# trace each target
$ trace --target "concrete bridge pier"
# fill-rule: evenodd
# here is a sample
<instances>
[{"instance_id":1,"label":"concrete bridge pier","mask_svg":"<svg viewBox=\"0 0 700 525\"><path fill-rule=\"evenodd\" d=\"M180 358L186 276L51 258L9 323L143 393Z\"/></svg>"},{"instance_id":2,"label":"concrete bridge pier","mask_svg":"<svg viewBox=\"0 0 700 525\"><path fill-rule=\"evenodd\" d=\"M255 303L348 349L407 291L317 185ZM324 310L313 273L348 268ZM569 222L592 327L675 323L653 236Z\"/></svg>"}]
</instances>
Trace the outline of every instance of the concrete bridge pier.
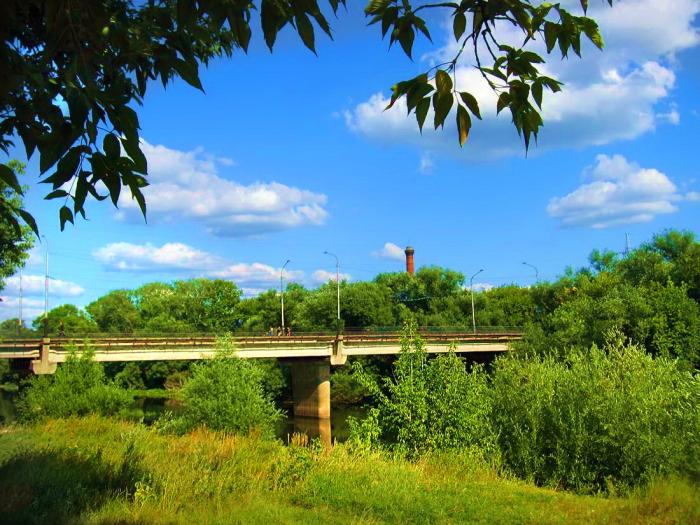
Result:
<instances>
[{"instance_id":1,"label":"concrete bridge pier","mask_svg":"<svg viewBox=\"0 0 700 525\"><path fill-rule=\"evenodd\" d=\"M40 358L37 360L32 360L30 364L30 368L33 373L38 375L55 373L58 364L49 360L50 344L50 338L42 338L40 349Z\"/></svg>"},{"instance_id":2,"label":"concrete bridge pier","mask_svg":"<svg viewBox=\"0 0 700 525\"><path fill-rule=\"evenodd\" d=\"M293 402L294 415L300 417L326 419L330 418L331 403L330 398L330 363L327 358L321 359L306 358L292 360L291 367Z\"/></svg>"}]
</instances>

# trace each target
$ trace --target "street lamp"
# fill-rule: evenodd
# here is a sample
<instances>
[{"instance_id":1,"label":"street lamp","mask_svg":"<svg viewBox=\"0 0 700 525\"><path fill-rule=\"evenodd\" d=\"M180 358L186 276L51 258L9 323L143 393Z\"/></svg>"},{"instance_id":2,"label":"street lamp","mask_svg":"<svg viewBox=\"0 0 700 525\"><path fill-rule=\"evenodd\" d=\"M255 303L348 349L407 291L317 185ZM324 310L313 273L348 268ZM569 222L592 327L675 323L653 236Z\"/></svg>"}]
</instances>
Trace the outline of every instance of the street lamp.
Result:
<instances>
[{"instance_id":1,"label":"street lamp","mask_svg":"<svg viewBox=\"0 0 700 525\"><path fill-rule=\"evenodd\" d=\"M533 268L535 272L536 283L539 282L539 276L537 267L533 265L526 262L522 262L522 264L527 266Z\"/></svg>"},{"instance_id":2,"label":"street lamp","mask_svg":"<svg viewBox=\"0 0 700 525\"><path fill-rule=\"evenodd\" d=\"M48 304L49 282L49 270L48 247L48 239L43 235L41 236L45 243L45 296L44 307L45 307L43 323L44 325L44 337L48 336Z\"/></svg>"},{"instance_id":3,"label":"street lamp","mask_svg":"<svg viewBox=\"0 0 700 525\"><path fill-rule=\"evenodd\" d=\"M472 314L473 333L476 334L475 313L474 303L473 284L473 279L479 274L485 270L481 269L473 275L471 276L470 281L471 300Z\"/></svg>"},{"instance_id":4,"label":"street lamp","mask_svg":"<svg viewBox=\"0 0 700 525\"><path fill-rule=\"evenodd\" d=\"M336 330L339 334L340 322L340 295L339 272L339 260L337 256L333 253L326 251L322 252L326 255L329 255L335 258L336 262L336 273L337 295L337 311Z\"/></svg>"},{"instance_id":5,"label":"street lamp","mask_svg":"<svg viewBox=\"0 0 700 525\"><path fill-rule=\"evenodd\" d=\"M280 270L280 281L281 303L281 324L283 335L284 335L285 324L284 309L284 295L283 278L283 274L285 269L287 265L290 261L288 258Z\"/></svg>"}]
</instances>

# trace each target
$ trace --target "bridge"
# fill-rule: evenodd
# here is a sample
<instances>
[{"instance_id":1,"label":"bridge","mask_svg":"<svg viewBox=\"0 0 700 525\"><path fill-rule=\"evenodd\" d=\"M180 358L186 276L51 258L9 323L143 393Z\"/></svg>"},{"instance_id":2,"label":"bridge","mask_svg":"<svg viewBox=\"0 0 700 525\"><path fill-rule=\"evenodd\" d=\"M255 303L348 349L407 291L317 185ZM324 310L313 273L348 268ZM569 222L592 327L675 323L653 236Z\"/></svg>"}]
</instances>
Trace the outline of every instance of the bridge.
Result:
<instances>
[{"instance_id":1,"label":"bridge","mask_svg":"<svg viewBox=\"0 0 700 525\"><path fill-rule=\"evenodd\" d=\"M378 333L366 332L350 333L336 334L303 334L288 336L233 336L228 339L235 349L237 357L247 359L274 358L288 360L291 365L295 416L319 418L330 418L330 365L339 366L346 364L348 356L393 355L401 352L401 335L396 332ZM71 352L83 348L87 343L94 352L94 359L99 362L190 360L210 359L215 356L221 339L213 336L169 337L145 337L129 336L107 337L102 336L75 338L64 337L0 339L0 359L10 359L16 368L25 368L36 374L53 374L58 364L66 361ZM520 339L520 334L515 332L482 333L449 332L445 333L421 333L427 353L445 353L451 349L460 354L481 353L493 354L507 351L511 342Z\"/></svg>"}]
</instances>

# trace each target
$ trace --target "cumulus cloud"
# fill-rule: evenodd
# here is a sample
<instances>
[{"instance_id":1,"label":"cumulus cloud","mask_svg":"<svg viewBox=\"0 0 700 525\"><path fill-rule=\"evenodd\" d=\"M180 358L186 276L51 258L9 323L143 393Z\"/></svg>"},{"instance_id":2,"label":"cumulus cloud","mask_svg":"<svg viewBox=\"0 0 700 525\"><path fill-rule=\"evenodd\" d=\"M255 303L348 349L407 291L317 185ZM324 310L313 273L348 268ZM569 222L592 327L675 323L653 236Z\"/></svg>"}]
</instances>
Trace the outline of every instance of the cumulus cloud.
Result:
<instances>
[{"instance_id":1,"label":"cumulus cloud","mask_svg":"<svg viewBox=\"0 0 700 525\"><path fill-rule=\"evenodd\" d=\"M485 283L473 283L472 287L474 291L488 291L494 288L494 284L483 282ZM470 287L466 287L467 290Z\"/></svg>"},{"instance_id":2,"label":"cumulus cloud","mask_svg":"<svg viewBox=\"0 0 700 525\"><path fill-rule=\"evenodd\" d=\"M320 269L315 271L312 275L313 282L317 284L321 284L325 283L329 281L336 281L336 272L327 271ZM351 275L347 273L340 273L339 277L341 281L348 281L352 279Z\"/></svg>"},{"instance_id":3,"label":"cumulus cloud","mask_svg":"<svg viewBox=\"0 0 700 525\"><path fill-rule=\"evenodd\" d=\"M44 314L44 303L43 299L24 297L22 301L22 318L26 324L30 324L29 321ZM19 298L12 296L3 296L0 305L0 319L19 318Z\"/></svg>"},{"instance_id":4,"label":"cumulus cloud","mask_svg":"<svg viewBox=\"0 0 700 525\"><path fill-rule=\"evenodd\" d=\"M541 131L537 150L606 144L619 139L632 139L652 130L662 123L677 124L681 117L669 98L676 82L674 53L696 46L700 41L700 32L693 22L700 10L700 3L695 0L676 0L672 2L660 2L656 0L620 0L611 9L603 2L591 6L590 15L598 20L606 42L606 49L600 53L591 44L584 45L584 59L558 60L554 54L540 70L565 82L565 90L556 94L546 94L543 115L546 124ZM477 121L464 151L456 147L456 132L453 115L447 118L444 131L435 131L426 126L421 137L413 115L407 118L404 98L391 109L384 111L389 99L382 93L377 93L344 114L347 127L375 142L412 144L424 150L458 152L460 157L476 159L523 154L522 142L513 128L508 110L497 116L495 112L496 96L469 62L468 52L466 60L456 70L458 89L471 91L480 103L483 121ZM425 57L431 64L456 55L455 42L451 42L436 53ZM518 45L523 37L513 29L505 25L498 29L504 41ZM538 41L531 45L534 51L546 54L542 43ZM578 2L568 2L574 10ZM433 118L429 113L427 123Z\"/></svg>"},{"instance_id":5,"label":"cumulus cloud","mask_svg":"<svg viewBox=\"0 0 700 525\"><path fill-rule=\"evenodd\" d=\"M257 262L252 263L242 263L230 264L219 270L210 272L209 275L216 278L232 280L243 285L247 288L260 290L278 286L281 273L281 268L276 268L272 266ZM302 281L305 274L301 271L291 270L284 269L283 274L285 281Z\"/></svg>"},{"instance_id":6,"label":"cumulus cloud","mask_svg":"<svg viewBox=\"0 0 700 525\"><path fill-rule=\"evenodd\" d=\"M643 168L620 155L597 155L595 164L584 171L583 177L586 182L565 196L552 198L547 207L548 214L564 226L585 226L595 228L605 228L622 224L648 222L654 219L657 215L674 213L678 210L677 202L696 200L696 192L682 194L666 174L652 168Z\"/></svg>"},{"instance_id":7,"label":"cumulus cloud","mask_svg":"<svg viewBox=\"0 0 700 525\"><path fill-rule=\"evenodd\" d=\"M73 282L53 278L49 278L49 295L63 297L76 297L82 295L85 291L83 287ZM22 276L21 281L23 294L30 295L43 295L45 288L45 276L39 275L26 274ZM6 279L6 284L4 292L14 295L19 294L20 282L20 276L16 275Z\"/></svg>"},{"instance_id":8,"label":"cumulus cloud","mask_svg":"<svg viewBox=\"0 0 700 525\"><path fill-rule=\"evenodd\" d=\"M168 148L161 145L152 145L144 141L141 146L148 160L150 185L142 190L148 203L148 216L165 221L176 221L185 218L201 222L212 234L220 236L247 236L261 234L309 225L319 225L324 223L328 215L325 209L326 199L324 195L274 182L245 185L221 177L218 172L218 165L231 165L233 160L225 158L213 159L200 149L187 152ZM139 217L137 202L128 195L123 195L119 203L121 210L117 218Z\"/></svg>"},{"instance_id":9,"label":"cumulus cloud","mask_svg":"<svg viewBox=\"0 0 700 525\"><path fill-rule=\"evenodd\" d=\"M384 244L383 249L373 252L373 255L383 258L394 260L403 261L405 257L404 249L393 243L389 242Z\"/></svg>"},{"instance_id":10,"label":"cumulus cloud","mask_svg":"<svg viewBox=\"0 0 700 525\"><path fill-rule=\"evenodd\" d=\"M109 244L94 251L93 255L95 259L110 269L116 270L133 271L193 270L203 270L215 268L222 263L221 259L211 254L196 249L182 243L166 243L159 247L150 244L140 245L124 242L118 242Z\"/></svg>"},{"instance_id":11,"label":"cumulus cloud","mask_svg":"<svg viewBox=\"0 0 700 525\"><path fill-rule=\"evenodd\" d=\"M278 288L281 268L258 262L232 262L224 258L182 243L166 243L161 246L146 244L141 245L123 242L109 244L94 251L92 256L110 270L125 272L141 272L145 271L160 272L172 272L233 281L242 289L244 295L253 296L271 288ZM320 269L308 279L304 271L285 269L282 274L286 282L308 283L314 285L327 281L330 273ZM350 275L341 273L341 278L350 280ZM335 272L331 277L335 280Z\"/></svg>"}]
</instances>

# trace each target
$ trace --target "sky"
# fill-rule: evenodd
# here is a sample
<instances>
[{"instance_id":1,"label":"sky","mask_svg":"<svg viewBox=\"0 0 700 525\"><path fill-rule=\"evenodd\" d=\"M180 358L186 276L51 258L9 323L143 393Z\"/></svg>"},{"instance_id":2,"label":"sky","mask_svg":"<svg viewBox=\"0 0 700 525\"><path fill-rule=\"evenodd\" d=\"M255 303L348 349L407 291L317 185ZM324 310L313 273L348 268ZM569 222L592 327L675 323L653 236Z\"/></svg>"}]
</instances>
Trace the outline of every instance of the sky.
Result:
<instances>
[{"instance_id":1,"label":"sky","mask_svg":"<svg viewBox=\"0 0 700 525\"><path fill-rule=\"evenodd\" d=\"M434 44L417 37L413 61L381 39L378 26L367 27L360 6L354 5L333 20L334 40L317 35L317 56L307 50L293 30L284 30L272 55L257 35L248 53L214 61L201 75L205 94L178 80L167 87L153 83L139 113L151 185L144 191L149 209L147 224L131 199L123 196L118 209L92 200L87 207L88 219L59 231L58 202L42 200L51 188L39 184L38 158L29 160L25 182L32 186L25 202L43 233L23 271L23 317L30 320L44 312L44 263L48 252L50 284L49 308L68 303L83 307L113 289L134 288L148 282L205 277L231 279L249 296L279 286L280 268L289 259L284 278L312 287L335 277L335 254L339 258L341 277L351 281L370 280L378 273L404 270L404 246L414 246L416 266L439 265L460 271L468 278L483 268L473 283L481 288L506 284L532 285L536 269L540 280L554 280L567 266L584 267L593 248L623 251L628 237L633 248L669 227L700 232L700 169L696 160L700 137L700 4L697 0L621 0L612 9L602 0L592 2L588 14L598 20L607 46L603 52L584 44L583 58L550 56L543 70L566 83L561 93L545 95L542 132L527 156L507 113L495 115L495 99L465 56L457 71L458 89L471 91L481 103L483 120L476 121L465 148L459 148L453 117L448 117L444 130L419 133L413 115L407 118L403 101L384 112L392 84L421 73L456 50L446 15L430 19ZM19 277L14 275L1 293L0 318L18 317ZM521 37L508 27L499 28L504 40L517 42ZM12 156L22 159L21 147Z\"/></svg>"}]
</instances>

